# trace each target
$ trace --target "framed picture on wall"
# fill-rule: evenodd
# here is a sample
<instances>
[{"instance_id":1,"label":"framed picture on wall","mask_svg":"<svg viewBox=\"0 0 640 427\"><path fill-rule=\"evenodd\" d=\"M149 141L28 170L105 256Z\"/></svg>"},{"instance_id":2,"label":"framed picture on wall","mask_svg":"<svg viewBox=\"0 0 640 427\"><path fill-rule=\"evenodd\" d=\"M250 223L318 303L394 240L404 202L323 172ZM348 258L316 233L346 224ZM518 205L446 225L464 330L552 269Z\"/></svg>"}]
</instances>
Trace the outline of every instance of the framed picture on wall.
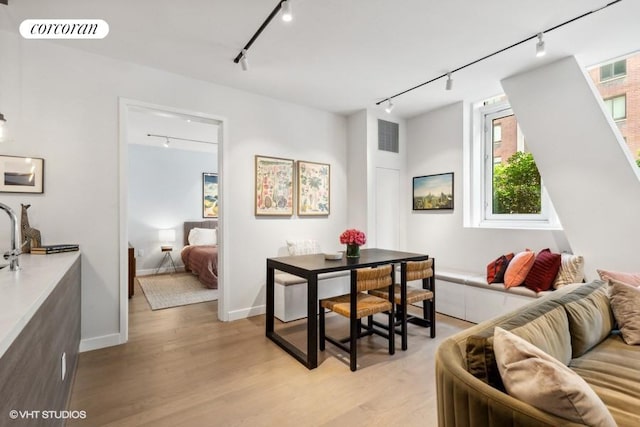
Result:
<instances>
[{"instance_id":1,"label":"framed picture on wall","mask_svg":"<svg viewBox=\"0 0 640 427\"><path fill-rule=\"evenodd\" d=\"M214 173L203 173L202 184L203 193L202 197L203 203L203 218L218 218L218 213L219 198L218 195L218 175Z\"/></svg>"},{"instance_id":2,"label":"framed picture on wall","mask_svg":"<svg viewBox=\"0 0 640 427\"><path fill-rule=\"evenodd\" d=\"M330 212L330 165L319 163L303 161L297 161L297 187L298 191L297 204L297 214L300 216L328 216Z\"/></svg>"},{"instance_id":3,"label":"framed picture on wall","mask_svg":"<svg viewBox=\"0 0 640 427\"><path fill-rule=\"evenodd\" d=\"M255 155L255 216L293 216L293 184L294 160Z\"/></svg>"},{"instance_id":4,"label":"framed picture on wall","mask_svg":"<svg viewBox=\"0 0 640 427\"><path fill-rule=\"evenodd\" d=\"M43 193L44 189L43 185L44 181L44 159L40 158L22 157L6 156L2 155L0 158L0 192L13 193Z\"/></svg>"},{"instance_id":5,"label":"framed picture on wall","mask_svg":"<svg viewBox=\"0 0 640 427\"><path fill-rule=\"evenodd\" d=\"M426 210L452 210L454 207L454 172L446 173L416 177L413 178L413 198L412 200L413 210L419 211Z\"/></svg>"}]
</instances>

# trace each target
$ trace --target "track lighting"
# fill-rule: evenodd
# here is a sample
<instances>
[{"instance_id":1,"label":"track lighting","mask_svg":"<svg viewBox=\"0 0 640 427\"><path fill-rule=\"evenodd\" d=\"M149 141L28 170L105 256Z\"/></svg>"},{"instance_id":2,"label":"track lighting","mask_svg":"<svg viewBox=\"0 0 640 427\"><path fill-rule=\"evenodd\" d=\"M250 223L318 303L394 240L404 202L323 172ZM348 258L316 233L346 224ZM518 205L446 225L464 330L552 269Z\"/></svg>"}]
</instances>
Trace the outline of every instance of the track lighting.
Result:
<instances>
[{"instance_id":1,"label":"track lighting","mask_svg":"<svg viewBox=\"0 0 640 427\"><path fill-rule=\"evenodd\" d=\"M292 13L291 2L290 0L283 0L281 4L282 16L283 17L281 17L283 21L288 22L292 21L293 17Z\"/></svg>"},{"instance_id":2,"label":"track lighting","mask_svg":"<svg viewBox=\"0 0 640 427\"><path fill-rule=\"evenodd\" d=\"M390 114L392 111L395 105L393 104L391 99L388 99L388 104L386 108L385 109L386 113Z\"/></svg>"},{"instance_id":3,"label":"track lighting","mask_svg":"<svg viewBox=\"0 0 640 427\"><path fill-rule=\"evenodd\" d=\"M243 49L242 51L242 55L240 59L240 64L243 71L247 71L249 67L247 56L247 52L246 49Z\"/></svg>"},{"instance_id":4,"label":"track lighting","mask_svg":"<svg viewBox=\"0 0 640 427\"><path fill-rule=\"evenodd\" d=\"M290 22L293 18L291 0L278 0L277 4L265 20L245 45L241 51L237 54L233 61L235 63L241 63L242 69L246 71L248 68L248 64L246 56L246 53L253 44L276 16L281 12L281 19L286 22Z\"/></svg>"},{"instance_id":5,"label":"track lighting","mask_svg":"<svg viewBox=\"0 0 640 427\"><path fill-rule=\"evenodd\" d=\"M427 85L448 76L446 86L446 90L451 90L453 82L450 76L451 74L462 70L500 54L511 49L531 41L537 38L539 40L536 45L536 56L539 57L545 55L545 43L543 39L543 34L556 30L569 24L620 3L623 0L612 0L604 6L594 10L592 10L553 26L537 34L534 34L491 53L485 55L459 67L452 69L448 73L436 76L422 83L416 85L378 101L375 104L379 106L388 100L391 106L391 99L398 97ZM391 109L387 107L386 109L388 113Z\"/></svg>"},{"instance_id":6,"label":"track lighting","mask_svg":"<svg viewBox=\"0 0 640 427\"><path fill-rule=\"evenodd\" d=\"M541 32L542 33L538 33L537 38L538 36L538 41L536 45L536 57L541 57L545 55L546 53L545 47L545 43L543 39L543 33Z\"/></svg>"},{"instance_id":7,"label":"track lighting","mask_svg":"<svg viewBox=\"0 0 640 427\"><path fill-rule=\"evenodd\" d=\"M165 136L166 140L163 145L164 145L165 148L168 148L170 143L169 139L170 138L166 137Z\"/></svg>"}]
</instances>

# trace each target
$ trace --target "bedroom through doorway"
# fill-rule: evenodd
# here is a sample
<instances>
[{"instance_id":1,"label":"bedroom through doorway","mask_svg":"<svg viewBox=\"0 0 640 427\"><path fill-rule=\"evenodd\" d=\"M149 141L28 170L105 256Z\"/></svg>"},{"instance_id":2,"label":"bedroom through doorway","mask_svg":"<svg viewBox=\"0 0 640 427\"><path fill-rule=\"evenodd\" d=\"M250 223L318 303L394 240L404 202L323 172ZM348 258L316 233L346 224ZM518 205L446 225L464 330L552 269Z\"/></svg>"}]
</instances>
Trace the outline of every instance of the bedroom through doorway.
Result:
<instances>
[{"instance_id":1,"label":"bedroom through doorway","mask_svg":"<svg viewBox=\"0 0 640 427\"><path fill-rule=\"evenodd\" d=\"M125 240L127 256L126 263L127 299L124 311L128 312L130 298L135 296L137 301L142 293L150 310L169 310L187 305L220 300L222 292L222 281L218 259L222 244L221 222L220 158L222 131L222 121L199 114L143 104L125 100L124 115L121 131L124 142L121 168L125 170L125 194L120 197L126 207L120 234ZM127 329L129 313L125 313Z\"/></svg>"}]
</instances>

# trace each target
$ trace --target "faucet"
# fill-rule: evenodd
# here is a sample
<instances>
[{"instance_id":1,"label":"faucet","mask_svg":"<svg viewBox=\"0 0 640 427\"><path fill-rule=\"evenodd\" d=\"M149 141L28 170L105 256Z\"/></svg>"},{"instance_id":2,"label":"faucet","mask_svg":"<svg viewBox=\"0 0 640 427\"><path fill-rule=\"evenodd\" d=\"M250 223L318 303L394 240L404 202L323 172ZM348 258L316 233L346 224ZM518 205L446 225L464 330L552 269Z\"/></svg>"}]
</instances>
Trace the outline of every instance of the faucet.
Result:
<instances>
[{"instance_id":1,"label":"faucet","mask_svg":"<svg viewBox=\"0 0 640 427\"><path fill-rule=\"evenodd\" d=\"M10 218L11 222L11 251L4 253L4 258L10 260L10 270L13 271L19 270L19 261L18 257L21 252L17 245L16 241L18 233L18 224L17 217L14 211L8 206L0 202L0 209L6 211Z\"/></svg>"}]
</instances>

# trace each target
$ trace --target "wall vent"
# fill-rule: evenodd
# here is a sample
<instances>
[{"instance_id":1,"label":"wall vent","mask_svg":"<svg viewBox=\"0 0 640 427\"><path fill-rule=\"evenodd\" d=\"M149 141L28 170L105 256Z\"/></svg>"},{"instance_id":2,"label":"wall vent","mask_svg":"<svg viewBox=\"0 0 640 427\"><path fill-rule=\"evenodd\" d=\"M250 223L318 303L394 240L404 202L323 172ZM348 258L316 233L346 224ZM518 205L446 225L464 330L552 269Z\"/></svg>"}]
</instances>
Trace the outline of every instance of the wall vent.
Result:
<instances>
[{"instance_id":1,"label":"wall vent","mask_svg":"<svg viewBox=\"0 0 640 427\"><path fill-rule=\"evenodd\" d=\"M379 119L378 122L378 148L379 150L397 153L399 152L399 124Z\"/></svg>"}]
</instances>

